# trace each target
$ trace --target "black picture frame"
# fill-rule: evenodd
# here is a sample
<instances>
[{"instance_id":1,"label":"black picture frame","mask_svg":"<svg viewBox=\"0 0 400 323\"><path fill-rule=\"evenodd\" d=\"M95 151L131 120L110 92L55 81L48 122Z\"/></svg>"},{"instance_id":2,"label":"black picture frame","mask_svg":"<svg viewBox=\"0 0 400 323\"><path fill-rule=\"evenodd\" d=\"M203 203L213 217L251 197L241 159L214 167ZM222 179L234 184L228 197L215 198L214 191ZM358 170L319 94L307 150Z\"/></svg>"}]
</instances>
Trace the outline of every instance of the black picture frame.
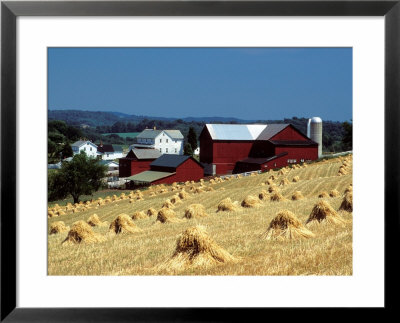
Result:
<instances>
[{"instance_id":1,"label":"black picture frame","mask_svg":"<svg viewBox=\"0 0 400 323\"><path fill-rule=\"evenodd\" d=\"M396 296L392 293L399 284L398 274L394 273L398 252L399 220L399 161L400 149L399 145L400 69L400 0L358 1L341 1L323 0L305 1L297 0L288 1L260 0L258 1L77 1L44 1L40 2L8 1L1 1L1 242L1 322L84 322L88 321L105 322L142 322L231 321L238 321L245 317L251 320L263 315L266 309L218 308L82 308L16 308L16 146L16 22L17 16L385 16L385 151L384 155L385 179L385 310L396 309Z\"/></svg>"}]
</instances>

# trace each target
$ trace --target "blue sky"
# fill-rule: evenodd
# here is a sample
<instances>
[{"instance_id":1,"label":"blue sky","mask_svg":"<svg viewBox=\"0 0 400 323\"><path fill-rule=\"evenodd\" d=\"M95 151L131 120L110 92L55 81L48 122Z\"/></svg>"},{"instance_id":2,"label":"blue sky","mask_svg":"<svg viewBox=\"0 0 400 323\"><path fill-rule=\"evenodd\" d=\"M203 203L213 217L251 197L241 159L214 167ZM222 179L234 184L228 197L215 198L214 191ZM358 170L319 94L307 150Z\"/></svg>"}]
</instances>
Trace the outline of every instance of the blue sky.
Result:
<instances>
[{"instance_id":1,"label":"blue sky","mask_svg":"<svg viewBox=\"0 0 400 323\"><path fill-rule=\"evenodd\" d=\"M131 114L164 117L196 117L209 116L232 117L251 120L264 119L282 119L286 117L309 117L318 116L326 120L344 121L352 119L352 48L48 48L48 109L72 109L96 111L113 111Z\"/></svg>"}]
</instances>

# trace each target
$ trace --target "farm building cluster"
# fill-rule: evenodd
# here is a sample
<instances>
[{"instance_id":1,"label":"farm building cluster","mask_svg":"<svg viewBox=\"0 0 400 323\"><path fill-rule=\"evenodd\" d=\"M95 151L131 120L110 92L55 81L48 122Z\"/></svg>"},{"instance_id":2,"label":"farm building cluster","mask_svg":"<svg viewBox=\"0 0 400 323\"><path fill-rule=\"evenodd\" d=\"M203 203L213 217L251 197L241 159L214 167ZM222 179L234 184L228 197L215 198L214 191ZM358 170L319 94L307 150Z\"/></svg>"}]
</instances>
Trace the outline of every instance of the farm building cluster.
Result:
<instances>
[{"instance_id":1,"label":"farm building cluster","mask_svg":"<svg viewBox=\"0 0 400 323\"><path fill-rule=\"evenodd\" d=\"M74 154L84 151L87 155L101 159L105 162L118 159L120 164L109 165L114 171L118 170L119 178L123 178L128 186L139 185L170 184L174 182L196 181L207 176L216 176L258 171L258 172L283 167L288 165L316 160L321 156L322 136L322 121L318 118L313 118L309 120L307 136L290 124L206 124L200 133L199 158L183 155L183 148L184 138L179 130L168 130L146 129L137 136L137 143L129 147L128 153L124 156L119 146L101 144L97 146L89 141L78 141L72 145Z\"/></svg>"},{"instance_id":2,"label":"farm building cluster","mask_svg":"<svg viewBox=\"0 0 400 323\"><path fill-rule=\"evenodd\" d=\"M193 157L163 153L154 148L150 149L137 146L129 151L128 155L120 160L120 175L137 184L147 185L198 180L205 176L223 175L257 171L263 171L318 159L319 143L309 138L291 124L265 124L261 125L253 124L206 124L200 135L200 151L199 162Z\"/></svg>"}]
</instances>

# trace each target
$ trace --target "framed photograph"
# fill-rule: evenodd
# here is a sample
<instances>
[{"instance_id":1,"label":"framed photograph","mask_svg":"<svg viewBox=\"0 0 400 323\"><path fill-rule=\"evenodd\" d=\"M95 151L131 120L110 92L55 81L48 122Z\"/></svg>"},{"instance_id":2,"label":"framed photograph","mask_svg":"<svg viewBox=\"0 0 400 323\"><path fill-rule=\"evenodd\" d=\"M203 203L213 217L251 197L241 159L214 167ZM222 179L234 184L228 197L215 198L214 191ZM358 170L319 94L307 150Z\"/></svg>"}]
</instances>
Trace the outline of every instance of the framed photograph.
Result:
<instances>
[{"instance_id":1,"label":"framed photograph","mask_svg":"<svg viewBox=\"0 0 400 323\"><path fill-rule=\"evenodd\" d=\"M185 321L234 320L272 308L392 308L394 302L389 290L399 281L392 272L398 226L398 189L399 27L400 4L396 1L264 1L144 1L42 2L2 1L1 8L1 139L1 320L6 322L29 321Z\"/></svg>"}]
</instances>

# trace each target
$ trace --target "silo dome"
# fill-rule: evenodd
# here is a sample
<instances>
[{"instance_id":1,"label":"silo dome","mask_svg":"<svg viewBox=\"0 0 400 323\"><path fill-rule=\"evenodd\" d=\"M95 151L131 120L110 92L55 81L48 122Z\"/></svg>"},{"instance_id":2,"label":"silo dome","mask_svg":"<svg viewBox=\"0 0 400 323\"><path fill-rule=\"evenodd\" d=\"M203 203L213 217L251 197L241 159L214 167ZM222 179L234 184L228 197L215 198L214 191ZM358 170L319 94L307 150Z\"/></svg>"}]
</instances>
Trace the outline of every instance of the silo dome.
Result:
<instances>
[{"instance_id":1,"label":"silo dome","mask_svg":"<svg viewBox=\"0 0 400 323\"><path fill-rule=\"evenodd\" d=\"M322 119L319 117L315 117L311 118L311 123L322 123Z\"/></svg>"},{"instance_id":2,"label":"silo dome","mask_svg":"<svg viewBox=\"0 0 400 323\"><path fill-rule=\"evenodd\" d=\"M318 143L318 157L319 159L322 155L322 119L318 117L314 117L308 120L307 135L310 139Z\"/></svg>"}]
</instances>

